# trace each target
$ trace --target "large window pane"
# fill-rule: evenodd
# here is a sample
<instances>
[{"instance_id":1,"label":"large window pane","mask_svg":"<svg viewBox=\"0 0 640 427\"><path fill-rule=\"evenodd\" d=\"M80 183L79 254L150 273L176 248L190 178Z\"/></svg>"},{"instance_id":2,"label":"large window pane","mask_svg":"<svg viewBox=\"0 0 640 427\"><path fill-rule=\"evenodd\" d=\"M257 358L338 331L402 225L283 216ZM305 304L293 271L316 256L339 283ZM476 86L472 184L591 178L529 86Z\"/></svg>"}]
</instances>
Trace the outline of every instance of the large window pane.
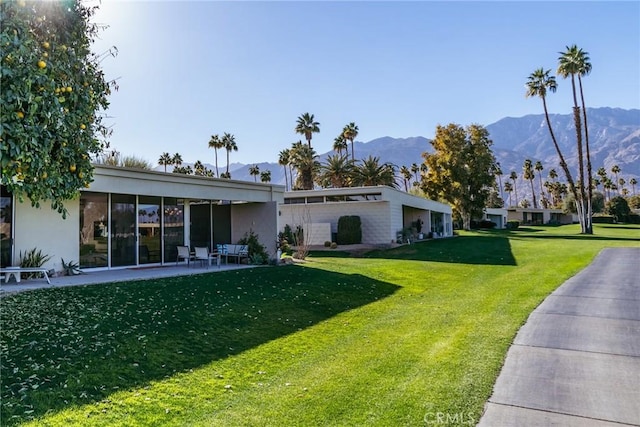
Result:
<instances>
[{"instance_id":1,"label":"large window pane","mask_svg":"<svg viewBox=\"0 0 640 427\"><path fill-rule=\"evenodd\" d=\"M118 194L113 194L111 206L111 245L112 251L111 256L112 262L112 266L124 266L136 264L136 238L135 229L136 223L135 196Z\"/></svg>"},{"instance_id":2,"label":"large window pane","mask_svg":"<svg viewBox=\"0 0 640 427\"><path fill-rule=\"evenodd\" d=\"M138 208L138 220L139 246L138 255L140 264L157 263L161 263L161 243L160 220L161 212L160 201L160 197L140 196Z\"/></svg>"},{"instance_id":3,"label":"large window pane","mask_svg":"<svg viewBox=\"0 0 640 427\"><path fill-rule=\"evenodd\" d=\"M211 249L211 230L210 201L204 201L202 202L192 202L190 206L190 228L191 250L195 247L207 247Z\"/></svg>"},{"instance_id":4,"label":"large window pane","mask_svg":"<svg viewBox=\"0 0 640 427\"><path fill-rule=\"evenodd\" d=\"M80 257L79 264L81 268L106 267L108 264L108 195L100 193L82 192L80 199L80 243L79 251Z\"/></svg>"},{"instance_id":5,"label":"large window pane","mask_svg":"<svg viewBox=\"0 0 640 427\"><path fill-rule=\"evenodd\" d=\"M184 245L184 201L180 199L170 198L165 198L164 203L164 262L175 262L177 254L177 246L181 246Z\"/></svg>"}]
</instances>

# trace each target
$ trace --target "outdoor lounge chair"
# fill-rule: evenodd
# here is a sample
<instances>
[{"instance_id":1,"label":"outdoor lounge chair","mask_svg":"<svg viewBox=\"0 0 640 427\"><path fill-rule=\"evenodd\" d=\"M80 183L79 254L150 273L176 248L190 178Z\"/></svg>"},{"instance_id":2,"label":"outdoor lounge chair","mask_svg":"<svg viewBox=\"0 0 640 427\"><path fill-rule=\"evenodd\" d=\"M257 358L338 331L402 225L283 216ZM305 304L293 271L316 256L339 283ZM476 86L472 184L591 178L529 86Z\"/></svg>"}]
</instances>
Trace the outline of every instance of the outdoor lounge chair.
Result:
<instances>
[{"instance_id":1,"label":"outdoor lounge chair","mask_svg":"<svg viewBox=\"0 0 640 427\"><path fill-rule=\"evenodd\" d=\"M187 262L188 267L192 258L192 257L190 253L189 248L188 246L177 246L177 252L178 250L176 261L176 265L177 265L179 261L184 260L188 261Z\"/></svg>"},{"instance_id":2,"label":"outdoor lounge chair","mask_svg":"<svg viewBox=\"0 0 640 427\"><path fill-rule=\"evenodd\" d=\"M209 254L208 249L207 247L195 247L195 255L194 260L197 261L201 261L199 262L204 263L206 262L206 267L208 268L210 264L210 258Z\"/></svg>"}]
</instances>

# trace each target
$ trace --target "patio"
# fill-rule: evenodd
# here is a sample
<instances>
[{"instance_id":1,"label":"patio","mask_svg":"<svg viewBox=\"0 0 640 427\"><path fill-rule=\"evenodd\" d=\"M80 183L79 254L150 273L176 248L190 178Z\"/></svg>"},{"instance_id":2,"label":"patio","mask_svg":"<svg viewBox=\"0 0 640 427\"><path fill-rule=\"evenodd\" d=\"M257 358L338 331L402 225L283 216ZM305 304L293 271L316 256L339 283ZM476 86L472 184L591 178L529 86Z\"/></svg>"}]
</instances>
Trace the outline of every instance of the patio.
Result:
<instances>
[{"instance_id":1,"label":"patio","mask_svg":"<svg viewBox=\"0 0 640 427\"><path fill-rule=\"evenodd\" d=\"M51 285L43 278L24 279L19 283L12 281L4 284L4 279L0 280L0 297L13 293L36 289L98 284L103 283L154 279L167 277L191 275L249 268L255 265L234 264L236 263L223 264L219 267L215 265L208 267L192 263L190 267L185 264L126 268L94 271L72 276L50 276Z\"/></svg>"}]
</instances>

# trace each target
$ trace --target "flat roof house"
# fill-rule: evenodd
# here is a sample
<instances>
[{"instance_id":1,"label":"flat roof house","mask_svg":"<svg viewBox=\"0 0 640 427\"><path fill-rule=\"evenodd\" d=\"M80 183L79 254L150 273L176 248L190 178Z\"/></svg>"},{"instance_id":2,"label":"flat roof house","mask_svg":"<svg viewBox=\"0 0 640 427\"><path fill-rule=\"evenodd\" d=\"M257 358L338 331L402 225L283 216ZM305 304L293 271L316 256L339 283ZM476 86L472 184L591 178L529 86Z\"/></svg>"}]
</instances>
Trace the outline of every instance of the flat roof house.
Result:
<instances>
[{"instance_id":1,"label":"flat roof house","mask_svg":"<svg viewBox=\"0 0 640 427\"><path fill-rule=\"evenodd\" d=\"M356 187L289 191L284 194L284 202L279 207L279 222L282 230L286 224L293 229L300 225L305 232L308 243L314 245L321 245L326 241L335 241L338 219L342 216L359 216L361 220L362 236L362 244L382 245L397 241L399 233L408 228L414 227L417 221L421 220L421 232L425 237L447 237L453 235L451 206L420 197L386 186L374 186L370 187Z\"/></svg>"},{"instance_id":2,"label":"flat roof house","mask_svg":"<svg viewBox=\"0 0 640 427\"><path fill-rule=\"evenodd\" d=\"M566 214L560 209L526 208L508 208L507 220L510 221L514 220L519 221L521 225L532 225L555 224L561 225L573 223L573 218L571 214Z\"/></svg>"},{"instance_id":3,"label":"flat roof house","mask_svg":"<svg viewBox=\"0 0 640 427\"><path fill-rule=\"evenodd\" d=\"M81 190L79 198L65 202L69 214L65 220L44 201L39 208L35 208L27 201L20 203L3 187L0 202L1 261L2 267L19 264L20 253L35 248L52 257L44 267L62 271L61 260L78 262L82 269L105 269L144 265L159 265L175 262L178 245L215 247L217 243L235 243L252 229L269 253L275 254L275 240L278 230L278 204L283 203L284 187L279 185L229 180L100 165L95 165L94 179L89 188Z\"/></svg>"}]
</instances>

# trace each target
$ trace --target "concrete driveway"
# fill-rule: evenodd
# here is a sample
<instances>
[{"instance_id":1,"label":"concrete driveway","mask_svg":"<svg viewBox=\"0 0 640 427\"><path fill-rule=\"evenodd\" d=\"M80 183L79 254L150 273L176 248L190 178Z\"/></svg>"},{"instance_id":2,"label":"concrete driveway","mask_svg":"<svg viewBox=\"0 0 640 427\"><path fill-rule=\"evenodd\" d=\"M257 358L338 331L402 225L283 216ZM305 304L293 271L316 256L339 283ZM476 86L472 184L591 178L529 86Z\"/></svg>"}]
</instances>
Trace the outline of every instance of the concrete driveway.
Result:
<instances>
[{"instance_id":1,"label":"concrete driveway","mask_svg":"<svg viewBox=\"0 0 640 427\"><path fill-rule=\"evenodd\" d=\"M563 426L572 427L640 425L640 247L634 248L612 248L603 250L588 267L567 281L548 297L531 315L519 332L507 355L505 362L478 426L487 427L510 426Z\"/></svg>"}]
</instances>

